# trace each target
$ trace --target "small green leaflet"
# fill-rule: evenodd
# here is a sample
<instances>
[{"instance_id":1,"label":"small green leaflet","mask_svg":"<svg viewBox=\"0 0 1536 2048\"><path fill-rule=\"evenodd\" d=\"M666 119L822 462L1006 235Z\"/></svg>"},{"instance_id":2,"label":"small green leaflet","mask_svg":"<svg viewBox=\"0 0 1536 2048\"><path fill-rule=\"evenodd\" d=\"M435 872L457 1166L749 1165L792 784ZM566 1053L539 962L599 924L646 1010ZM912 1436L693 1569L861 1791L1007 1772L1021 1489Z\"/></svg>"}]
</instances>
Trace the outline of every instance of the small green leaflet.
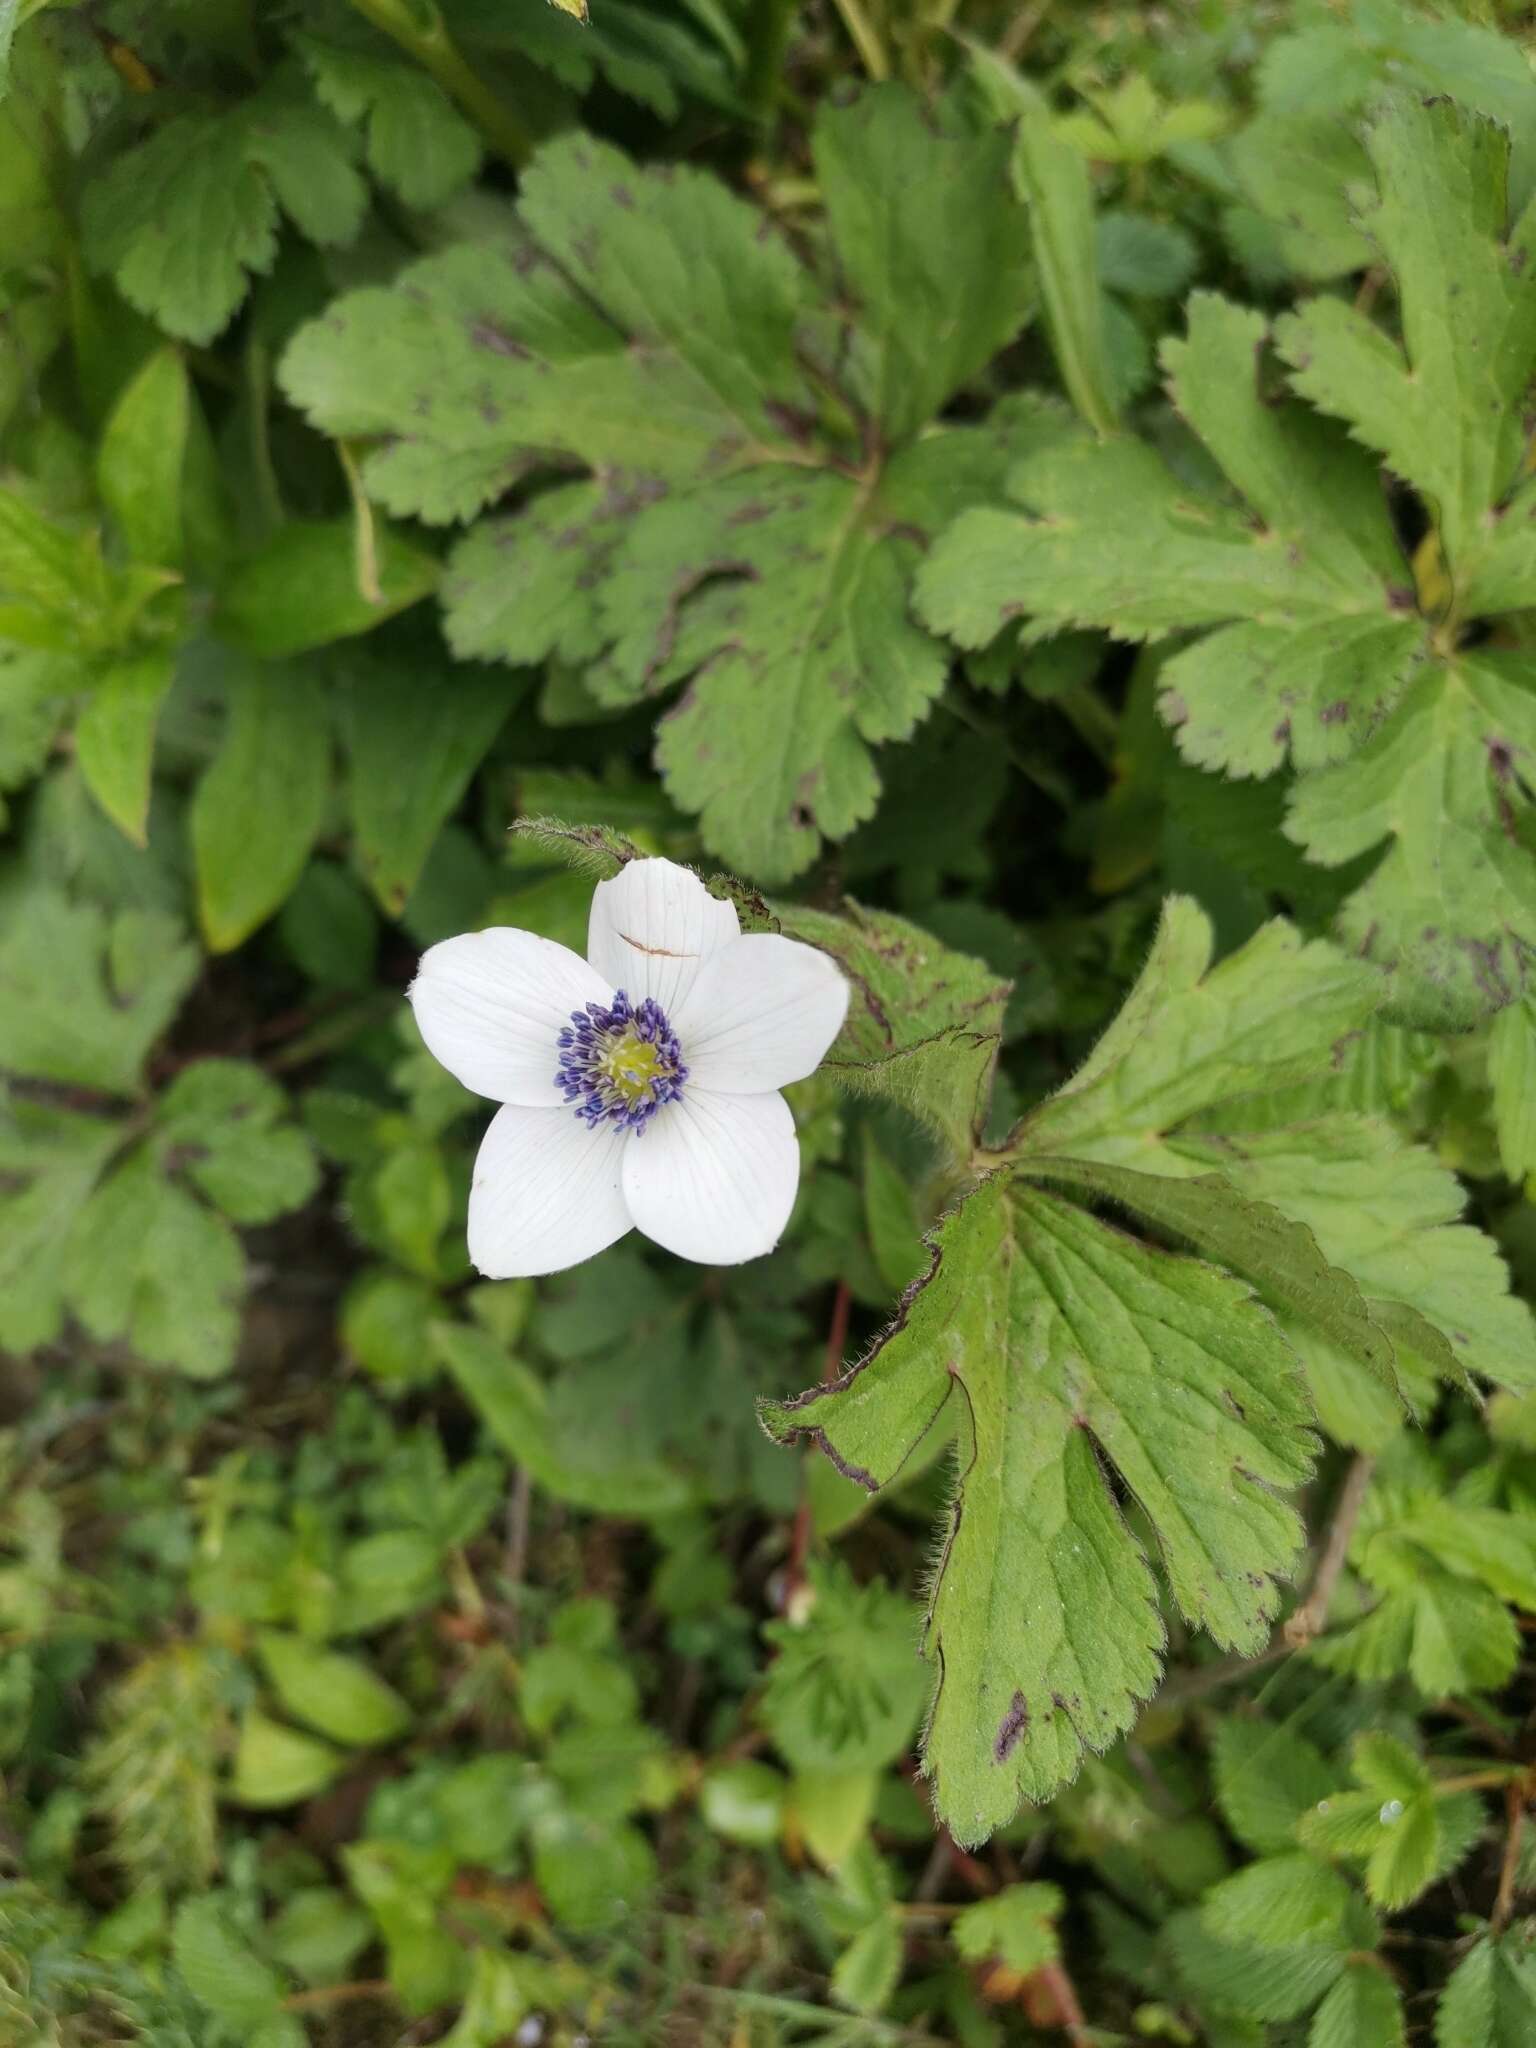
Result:
<instances>
[{"instance_id":1,"label":"small green leaflet","mask_svg":"<svg viewBox=\"0 0 1536 2048\"><path fill-rule=\"evenodd\" d=\"M1298 1522L1281 1497L1310 1470L1312 1404L1296 1350L1342 1361L1396 1410L1398 1375L1477 1372L1517 1383L1536 1363L1528 1314L1502 1296L1502 1271L1488 1241L1454 1222L1460 1195L1438 1164L1371 1119L1350 1115L1241 1136L1257 1102L1335 1071L1381 1000L1381 973L1274 922L1213 969L1211 925L1190 901L1171 898L1142 976L1079 1073L993 1152L971 1154L976 1182L930 1236L931 1266L874 1352L833 1384L761 1406L771 1436L815 1441L844 1475L872 1492L895 1481L936 1427L958 1430L960 1484L933 1588L924 1649L939 1673L924 1749L941 1814L960 1840L976 1841L1009 1819L1020 1797L1041 1802L1126 1726L1159 1679L1163 1634L1152 1564L1106 1478L1110 1470L1138 1504L1178 1611L1228 1647L1259 1649L1297 1550ZM1354 1220L1330 1207L1330 1182L1315 1163L1342 1145L1346 1160L1388 1161L1377 1200L1393 1223L1385 1234L1356 1186ZM1108 1200L1154 1234L1147 1244L1076 1206ZM1205 1255L1169 1253L1164 1237Z\"/></svg>"},{"instance_id":2,"label":"small green leaflet","mask_svg":"<svg viewBox=\"0 0 1536 2048\"><path fill-rule=\"evenodd\" d=\"M1507 1603L1536 1612L1536 1545L1526 1516L1446 1495L1443 1476L1416 1436L1399 1436L1383 1453L1359 1514L1350 1548L1351 1566L1377 1601L1362 1618L1315 1643L1310 1654L1326 1666L1372 1683L1406 1674L1427 1699L1498 1690L1518 1662L1521 1637Z\"/></svg>"},{"instance_id":3,"label":"small green leaflet","mask_svg":"<svg viewBox=\"0 0 1536 2048\"><path fill-rule=\"evenodd\" d=\"M301 1636L266 1628L256 1636L256 1651L268 1680L285 1709L297 1719L334 1741L355 1746L386 1744L401 1736L410 1726L412 1715L401 1697L362 1659L310 1642Z\"/></svg>"},{"instance_id":4,"label":"small green leaflet","mask_svg":"<svg viewBox=\"0 0 1536 2048\"><path fill-rule=\"evenodd\" d=\"M157 1100L141 1137L132 1126L18 1099L0 1106L0 1340L20 1354L57 1339L68 1310L101 1342L127 1341L143 1360L201 1377L216 1377L232 1364L244 1281L243 1255L231 1224L261 1224L303 1204L313 1192L318 1170L309 1140L283 1117L287 1101L276 1083L243 1061L209 1060L188 1065ZM25 899L30 920L51 912L55 947L61 931L85 932L96 915L40 891ZM72 1038L60 1023L53 1033L55 1069L67 1062ZM29 1066L14 1043L0 1046L0 1061L25 1074ZM76 1029L89 982L83 972L72 992ZM162 1027L169 1013L157 1010L130 1028ZM25 1001L10 1016L26 1018Z\"/></svg>"},{"instance_id":5,"label":"small green leaflet","mask_svg":"<svg viewBox=\"0 0 1536 2048\"><path fill-rule=\"evenodd\" d=\"M171 1933L171 1961L197 2000L220 2024L237 2029L239 2037L260 2048L301 2048L305 2033L301 2023L282 2008L286 1988L279 1974L257 1956L237 1930L221 1899L206 1896L187 1899L177 1909Z\"/></svg>"},{"instance_id":6,"label":"small green leaflet","mask_svg":"<svg viewBox=\"0 0 1536 2048\"><path fill-rule=\"evenodd\" d=\"M68 697L87 696L76 725L75 746L81 774L102 809L129 838L143 845L147 825L154 732L159 709L173 678L175 655L171 634L180 626L183 608L176 572L138 558L123 566L105 560L98 531L78 531L47 518L20 492L0 490L0 672L9 751L20 751L20 767L34 766L28 735L51 731L49 704L61 714ZM105 458L109 448L126 455L109 429L100 484L121 532L134 548L154 522Z\"/></svg>"},{"instance_id":7,"label":"small green leaflet","mask_svg":"<svg viewBox=\"0 0 1536 2048\"><path fill-rule=\"evenodd\" d=\"M0 1069L25 1078L69 1083L130 1096L138 1092L144 1058L172 1017L197 973L197 956L178 921L163 912L124 909L111 916L93 904L71 902L55 890L38 888L10 894L0 907L0 983L6 994L0 1009Z\"/></svg>"},{"instance_id":8,"label":"small green leaflet","mask_svg":"<svg viewBox=\"0 0 1536 2048\"><path fill-rule=\"evenodd\" d=\"M1401 1991L1387 1969L1372 1957L1349 1961L1316 2010L1309 2036L1308 2048L1404 2048L1406 2037Z\"/></svg>"},{"instance_id":9,"label":"small green leaflet","mask_svg":"<svg viewBox=\"0 0 1536 2048\"><path fill-rule=\"evenodd\" d=\"M936 413L1026 321L1033 290L1025 210L1007 183L1008 137L934 126L905 89L888 85L821 117L815 142L830 223L829 277L799 261L782 237L716 179L688 169L643 170L610 145L576 134L545 144L528 170L501 240L449 248L410 268L394 286L350 293L295 337L281 369L288 392L325 432L367 440L360 474L388 510L442 523L467 519L537 475L540 487L459 542L444 581L447 633L456 653L532 665L552 654L579 664L600 701L627 705L686 687L661 724L657 759L674 800L700 817L705 843L739 871L769 882L790 878L873 813L880 789L872 748L909 735L942 689L949 663L940 644L908 615L912 578L923 551L954 512L995 495L1008 456L1040 436L1040 408L1005 405L986 426L923 434Z\"/></svg>"},{"instance_id":10,"label":"small green leaflet","mask_svg":"<svg viewBox=\"0 0 1536 2048\"><path fill-rule=\"evenodd\" d=\"M994 1955L1011 1969L1025 1974L1056 1958L1059 1948L1055 1923L1065 1909L1065 1898L1057 1886L1046 1883L1008 1885L996 1895L962 1909L954 1920L954 1939L959 1952L970 1961L983 1961Z\"/></svg>"},{"instance_id":11,"label":"small green leaflet","mask_svg":"<svg viewBox=\"0 0 1536 2048\"><path fill-rule=\"evenodd\" d=\"M311 241L324 246L346 245L358 234L367 208L367 186L352 161L353 143L347 131L311 96L297 70L279 69L252 97L226 111L179 114L134 148L122 153L84 191L82 222L85 255L93 270L110 273L126 300L178 338L205 344L219 333L244 299L251 275L269 270L277 256L280 211Z\"/></svg>"},{"instance_id":12,"label":"small green leaflet","mask_svg":"<svg viewBox=\"0 0 1536 2048\"><path fill-rule=\"evenodd\" d=\"M811 1567L815 1603L804 1621L780 1620L768 1624L764 1634L776 1651L763 1696L763 1717L778 1749L799 1772L837 1773L879 1769L891 1762L908 1747L925 1700L927 1686L915 1652L915 1612L909 1603L879 1580L860 1588L844 1565Z\"/></svg>"},{"instance_id":13,"label":"small green leaflet","mask_svg":"<svg viewBox=\"0 0 1536 2048\"><path fill-rule=\"evenodd\" d=\"M162 1171L168 1175L183 1173L204 1197L233 1222L246 1226L262 1225L304 1205L319 1179L313 1146L297 1126L287 1121L288 1101L280 1085L256 1066L233 1059L207 1058L184 1067L156 1103L152 1145Z\"/></svg>"},{"instance_id":14,"label":"small green leaflet","mask_svg":"<svg viewBox=\"0 0 1536 2048\"><path fill-rule=\"evenodd\" d=\"M1223 1940L1269 1948L1339 1936L1352 1903L1350 1888L1342 1876L1316 1857L1292 1849L1249 1863L1211 1888L1202 1904L1202 1916L1209 1930Z\"/></svg>"},{"instance_id":15,"label":"small green leaflet","mask_svg":"<svg viewBox=\"0 0 1536 2048\"><path fill-rule=\"evenodd\" d=\"M1344 1886L1345 1924L1319 1928L1310 1939L1283 1941L1228 1938L1211 1927L1205 1910L1193 1909L1168 1921L1165 1936L1179 1978L1192 2000L1216 2014L1240 2020L1251 2040L1253 2020L1289 2020L1307 2011L1338 1981L1354 1955L1373 1948L1380 1933L1364 1904ZM1304 1862L1325 1887L1330 1873L1312 1859L1287 1860L1283 1877L1293 1889ZM1247 1867L1262 1872L1280 1862L1278 1858ZM1351 2048L1368 2048L1362 2041Z\"/></svg>"},{"instance_id":16,"label":"small green leaflet","mask_svg":"<svg viewBox=\"0 0 1536 2048\"><path fill-rule=\"evenodd\" d=\"M1526 1920L1501 1935L1490 1930L1475 1943L1453 1973L1437 2008L1435 2023L1435 2048L1524 2048L1536 2030L1536 1922Z\"/></svg>"},{"instance_id":17,"label":"small green leaflet","mask_svg":"<svg viewBox=\"0 0 1536 2048\"><path fill-rule=\"evenodd\" d=\"M321 101L343 122L363 126L368 165L375 177L411 206L426 209L441 206L476 173L483 157L479 137L434 79L417 66L398 57L305 34L294 41Z\"/></svg>"},{"instance_id":18,"label":"small green leaflet","mask_svg":"<svg viewBox=\"0 0 1536 2048\"><path fill-rule=\"evenodd\" d=\"M1188 482L1140 442L1067 434L1018 465L1008 487L1024 510L971 509L946 534L918 574L919 615L967 647L982 647L1022 612L1032 633L1094 624L1131 640L1195 632L1161 670L1161 708L1189 762L1239 778L1296 770L1285 829L1311 860L1332 868L1379 856L1339 912L1340 937L1392 971L1391 1005L1407 1021L1458 1029L1517 997L1536 949L1536 866L1523 833L1536 750L1536 664L1522 651L1464 646L1464 627L1536 601L1536 487L1524 479L1523 397L1536 365L1536 274L1528 262L1536 226L1506 227L1507 136L1450 104L1398 99L1370 123L1365 138L1379 193L1361 222L1397 281L1404 342L1340 299L1321 298L1277 322L1272 340L1306 406L1264 389L1264 318L1204 293L1189 302L1187 337L1163 347L1170 396L1243 503ZM1380 474L1383 464L1419 491L1445 575L1413 574L1395 535Z\"/></svg>"},{"instance_id":19,"label":"small green leaflet","mask_svg":"<svg viewBox=\"0 0 1536 2048\"><path fill-rule=\"evenodd\" d=\"M1297 1824L1306 1811L1338 1788L1339 1776L1315 1745L1286 1725L1233 1716L1219 1719L1212 1732L1212 1766L1217 1797L1223 1818L1239 1842L1263 1855L1287 1851L1295 1845Z\"/></svg>"},{"instance_id":20,"label":"small green leaflet","mask_svg":"<svg viewBox=\"0 0 1536 2048\"><path fill-rule=\"evenodd\" d=\"M121 1140L118 1125L108 1121L19 1099L0 1102L0 1346L20 1356L57 1337L62 1329L65 1262L70 1226Z\"/></svg>"},{"instance_id":21,"label":"small green leaflet","mask_svg":"<svg viewBox=\"0 0 1536 2048\"><path fill-rule=\"evenodd\" d=\"M1297 1828L1298 1840L1319 1854L1364 1862L1367 1893L1373 1903L1389 1911L1404 1907L1464 1858L1484 1826L1483 1805L1475 1793L1465 1791L1439 1796L1425 1765L1393 1737L1378 1733L1358 1738L1351 1759L1352 1772L1361 1790L1331 1793L1304 1815Z\"/></svg>"}]
</instances>

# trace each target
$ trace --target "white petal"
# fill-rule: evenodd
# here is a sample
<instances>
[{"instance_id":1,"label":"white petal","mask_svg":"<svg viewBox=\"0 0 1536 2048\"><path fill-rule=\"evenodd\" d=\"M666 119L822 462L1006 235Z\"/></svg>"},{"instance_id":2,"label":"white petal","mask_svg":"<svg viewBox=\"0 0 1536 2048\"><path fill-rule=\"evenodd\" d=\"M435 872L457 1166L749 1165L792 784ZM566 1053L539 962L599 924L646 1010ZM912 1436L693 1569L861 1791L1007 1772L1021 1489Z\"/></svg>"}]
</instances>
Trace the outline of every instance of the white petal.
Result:
<instances>
[{"instance_id":1,"label":"white petal","mask_svg":"<svg viewBox=\"0 0 1536 2048\"><path fill-rule=\"evenodd\" d=\"M666 1106L630 1141L623 1157L623 1188L633 1223L656 1243L684 1258L715 1265L737 1264L772 1251L789 1219L799 1180L799 1150L791 1112L781 1095L734 1096L714 1094L689 1086L680 1102Z\"/></svg>"},{"instance_id":2,"label":"white petal","mask_svg":"<svg viewBox=\"0 0 1536 2048\"><path fill-rule=\"evenodd\" d=\"M476 1159L469 1204L468 1245L470 1260L482 1274L494 1279L535 1276L562 1270L595 1255L629 1231L631 1220L621 1185L621 1162L628 1135L613 1128L590 1129L568 1108L553 1109L506 1105L493 1118Z\"/></svg>"},{"instance_id":3,"label":"white petal","mask_svg":"<svg viewBox=\"0 0 1536 2048\"><path fill-rule=\"evenodd\" d=\"M776 935L743 935L714 953L700 972L679 1011L668 1018L680 1040L691 1087L733 1094L755 1094L779 1088L813 1073L842 1026L849 999L848 983L830 956L811 946Z\"/></svg>"},{"instance_id":4,"label":"white petal","mask_svg":"<svg viewBox=\"0 0 1536 2048\"><path fill-rule=\"evenodd\" d=\"M739 934L739 922L734 906L711 897L696 874L663 858L630 861L617 876L596 886L589 921L588 960L613 988L623 988L634 1002L653 997L672 1022L703 961Z\"/></svg>"},{"instance_id":5,"label":"white petal","mask_svg":"<svg viewBox=\"0 0 1536 2048\"><path fill-rule=\"evenodd\" d=\"M445 940L426 951L409 993L422 1037L435 1058L469 1089L499 1102L552 1107L564 1100L554 1078L559 1066L558 1032L589 1000L608 1005L612 991L588 964L564 946L519 929L494 928Z\"/></svg>"}]
</instances>

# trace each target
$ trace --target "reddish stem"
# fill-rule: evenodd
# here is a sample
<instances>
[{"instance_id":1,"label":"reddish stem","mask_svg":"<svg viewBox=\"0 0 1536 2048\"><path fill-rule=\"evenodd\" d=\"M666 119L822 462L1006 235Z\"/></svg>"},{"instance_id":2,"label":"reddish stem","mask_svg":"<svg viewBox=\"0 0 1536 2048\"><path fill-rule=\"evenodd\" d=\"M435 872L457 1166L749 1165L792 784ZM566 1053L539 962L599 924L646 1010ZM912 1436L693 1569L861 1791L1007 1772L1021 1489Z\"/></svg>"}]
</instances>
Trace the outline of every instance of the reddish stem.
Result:
<instances>
[{"instance_id":1,"label":"reddish stem","mask_svg":"<svg viewBox=\"0 0 1536 2048\"><path fill-rule=\"evenodd\" d=\"M812 1507L803 1465L801 1492L792 1528L789 1552L783 1582L780 1611L788 1612L796 1595L805 1584L806 1568L812 1534ZM827 1385L838 1377L846 1344L851 1298L848 1282L839 1279L835 1289L823 1364L822 1383Z\"/></svg>"}]
</instances>

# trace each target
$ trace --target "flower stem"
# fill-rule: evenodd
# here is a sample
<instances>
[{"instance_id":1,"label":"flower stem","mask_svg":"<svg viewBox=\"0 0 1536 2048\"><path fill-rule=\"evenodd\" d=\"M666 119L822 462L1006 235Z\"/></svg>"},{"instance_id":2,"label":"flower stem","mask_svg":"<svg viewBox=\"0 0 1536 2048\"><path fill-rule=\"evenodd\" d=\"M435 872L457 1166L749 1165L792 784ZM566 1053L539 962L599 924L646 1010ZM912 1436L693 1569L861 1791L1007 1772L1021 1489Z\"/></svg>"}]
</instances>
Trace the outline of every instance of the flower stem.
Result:
<instances>
[{"instance_id":1,"label":"flower stem","mask_svg":"<svg viewBox=\"0 0 1536 2048\"><path fill-rule=\"evenodd\" d=\"M1343 1567L1354 1528L1370 1484L1376 1460L1372 1454L1357 1454L1340 1489L1322 1556L1308 1598L1286 1621L1283 1632L1286 1644L1298 1649L1312 1640L1324 1626L1334 1590Z\"/></svg>"},{"instance_id":2,"label":"flower stem","mask_svg":"<svg viewBox=\"0 0 1536 2048\"><path fill-rule=\"evenodd\" d=\"M497 154L514 169L523 168L532 153L533 139L523 125L465 59L450 36L433 0L350 0L354 8L413 57L471 119Z\"/></svg>"}]
</instances>

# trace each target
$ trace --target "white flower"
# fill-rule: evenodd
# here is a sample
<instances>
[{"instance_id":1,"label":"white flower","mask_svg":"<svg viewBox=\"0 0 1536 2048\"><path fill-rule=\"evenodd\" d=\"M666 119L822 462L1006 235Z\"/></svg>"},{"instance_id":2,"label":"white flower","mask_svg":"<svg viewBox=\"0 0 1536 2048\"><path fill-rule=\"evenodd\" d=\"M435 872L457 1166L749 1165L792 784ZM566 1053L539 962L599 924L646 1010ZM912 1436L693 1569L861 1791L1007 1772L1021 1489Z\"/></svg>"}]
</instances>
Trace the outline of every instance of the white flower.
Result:
<instances>
[{"instance_id":1,"label":"white flower","mask_svg":"<svg viewBox=\"0 0 1536 2048\"><path fill-rule=\"evenodd\" d=\"M791 1113L778 1089L814 1071L844 1021L848 986L830 958L813 947L773 935L741 935L735 907L711 897L693 872L662 859L635 860L593 893L586 962L561 945L519 929L495 928L447 940L427 950L410 993L421 1034L432 1054L468 1088L501 1103L477 1157L467 1220L470 1258L483 1275L500 1278L548 1274L587 1259L635 1228L681 1257L709 1264L736 1264L771 1251L788 1220L799 1181L799 1150Z\"/></svg>"}]
</instances>

